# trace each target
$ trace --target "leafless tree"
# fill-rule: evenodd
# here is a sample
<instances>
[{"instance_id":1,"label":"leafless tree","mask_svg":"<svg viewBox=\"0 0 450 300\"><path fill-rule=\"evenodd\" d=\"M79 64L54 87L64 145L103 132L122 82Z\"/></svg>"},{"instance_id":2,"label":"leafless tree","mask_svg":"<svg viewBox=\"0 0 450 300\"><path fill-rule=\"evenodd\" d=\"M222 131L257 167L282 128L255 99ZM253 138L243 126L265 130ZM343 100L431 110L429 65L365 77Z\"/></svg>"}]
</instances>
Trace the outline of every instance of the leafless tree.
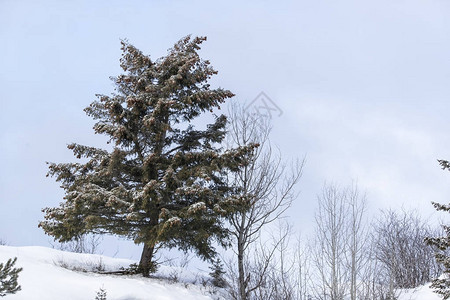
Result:
<instances>
[{"instance_id":1,"label":"leafless tree","mask_svg":"<svg viewBox=\"0 0 450 300\"><path fill-rule=\"evenodd\" d=\"M312 298L311 281L312 283L311 272L311 248L310 244L306 242L299 236L296 243L294 252L295 272L291 277L294 282L296 296L295 299L302 300L309 300Z\"/></svg>"},{"instance_id":2,"label":"leafless tree","mask_svg":"<svg viewBox=\"0 0 450 300\"><path fill-rule=\"evenodd\" d=\"M435 234L436 230L431 227L414 211L403 211L400 213L392 210L382 211L381 216L374 225L374 231L376 235L376 240L375 250L376 258L384 268L386 273L390 277L390 281L394 288L413 288L421 285L440 275L441 269L434 259L434 252L433 248L425 243L424 239L428 236Z\"/></svg>"},{"instance_id":3,"label":"leafless tree","mask_svg":"<svg viewBox=\"0 0 450 300\"><path fill-rule=\"evenodd\" d=\"M370 241L365 249L366 259L360 275L360 285L357 299L366 300L394 300L399 298L400 292L395 289L392 281L383 264L377 259L375 249L376 242L374 234L371 231L368 235Z\"/></svg>"},{"instance_id":4,"label":"leafless tree","mask_svg":"<svg viewBox=\"0 0 450 300\"><path fill-rule=\"evenodd\" d=\"M346 224L346 218L348 214L348 208L346 204L346 194L333 185L325 185L320 196L318 198L318 209L315 217L316 223L316 227L314 251L314 263L317 274L315 294L318 299L325 300L342 300L346 294L347 289L346 285L349 280L348 272L346 269L345 262L348 240L348 234Z\"/></svg>"},{"instance_id":5,"label":"leafless tree","mask_svg":"<svg viewBox=\"0 0 450 300\"><path fill-rule=\"evenodd\" d=\"M249 284L252 288L249 298L256 300L272 299L277 300L288 300L295 299L295 286L291 276L294 272L294 264L293 257L290 252L291 248L290 246L291 226L286 223L280 225L276 234L271 236L271 238L264 241L259 241L252 246L253 259L249 259L249 270L252 275Z\"/></svg>"},{"instance_id":6,"label":"leafless tree","mask_svg":"<svg viewBox=\"0 0 450 300\"><path fill-rule=\"evenodd\" d=\"M253 259L248 260L248 269L252 275L249 283L254 289L250 295L250 299L259 300L312 300L310 285L311 281L309 247L299 238L294 246L291 240L293 235L291 225L286 222L280 222L278 229L270 238L264 241L260 241L251 246L253 255Z\"/></svg>"},{"instance_id":7,"label":"leafless tree","mask_svg":"<svg viewBox=\"0 0 450 300\"><path fill-rule=\"evenodd\" d=\"M315 294L318 299L325 300L341 300L348 296L353 300L361 299L364 292L363 282L368 260L367 251L367 227L365 219L366 203L366 197L359 192L357 185L353 183L350 187L341 189L333 185L324 185L322 193L318 198L318 209L315 216L316 224L313 258L315 269Z\"/></svg>"},{"instance_id":8,"label":"leafless tree","mask_svg":"<svg viewBox=\"0 0 450 300\"><path fill-rule=\"evenodd\" d=\"M256 262L260 271L256 279L250 268L250 263L248 258L250 246L260 239L261 230L274 221L280 218L289 207L296 196L295 188L302 174L304 160L291 164L291 170L283 163L281 157L273 151L268 139L270 131L270 120L265 117L248 113L241 107L235 105L230 110L230 117L229 138L230 146L244 146L252 144L260 144L254 152L252 161L241 172L230 175L231 184L240 187L242 198L246 199L246 205L240 210L231 216L229 220L230 225L229 229L234 238L233 250L237 258L237 292L233 297L240 300L250 299L252 294L263 282L262 278L266 275L270 267L269 260L274 254L275 248L260 254L260 261Z\"/></svg>"},{"instance_id":9,"label":"leafless tree","mask_svg":"<svg viewBox=\"0 0 450 300\"><path fill-rule=\"evenodd\" d=\"M361 299L362 281L363 283L362 276L364 273L364 269L367 265L369 258L367 255L368 237L368 230L367 223L365 219L365 214L367 206L367 202L365 194L361 195L356 184L353 184L351 187L347 188L344 195L346 204L348 207L348 215L346 219L347 232L348 236L347 241L346 261L350 276L350 299L353 300Z\"/></svg>"}]
</instances>

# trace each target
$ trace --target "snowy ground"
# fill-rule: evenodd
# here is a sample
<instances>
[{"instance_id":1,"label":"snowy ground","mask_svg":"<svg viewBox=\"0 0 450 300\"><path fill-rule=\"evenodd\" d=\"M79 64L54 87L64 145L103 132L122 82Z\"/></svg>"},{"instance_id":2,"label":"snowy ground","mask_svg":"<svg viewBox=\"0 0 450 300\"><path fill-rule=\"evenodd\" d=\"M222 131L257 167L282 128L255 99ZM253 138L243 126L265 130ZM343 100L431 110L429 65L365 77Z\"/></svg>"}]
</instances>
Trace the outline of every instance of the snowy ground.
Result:
<instances>
[{"instance_id":1,"label":"snowy ground","mask_svg":"<svg viewBox=\"0 0 450 300\"><path fill-rule=\"evenodd\" d=\"M205 273L193 273L181 268L161 266L156 276L169 278L173 280L165 279L143 278L139 276L124 276L102 275L91 272L85 272L81 270L92 270L100 268L106 270L117 270L121 267L127 267L136 261L108 257L100 255L71 253L44 247L20 247L0 246L0 262L6 262L8 258L18 257L17 267L22 267L23 271L19 274L19 282L22 287L21 291L14 295L8 295L5 299L43 300L60 299L86 300L95 299L96 293L101 288L107 290L107 300L164 300L225 299L217 294L211 294L212 288L205 288L201 283L208 279ZM429 289L427 285L417 289L403 292L399 300L437 300L441 299Z\"/></svg>"},{"instance_id":2,"label":"snowy ground","mask_svg":"<svg viewBox=\"0 0 450 300\"><path fill-rule=\"evenodd\" d=\"M196 299L218 299L218 295L212 295L207 291L212 289L205 288L201 283L205 278L205 274L195 274L179 268L162 266L157 275L161 277L172 278L172 281L165 279L142 278L141 276L129 276L101 275L90 272L74 271L66 268L92 270L100 267L106 270L117 270L121 267L127 267L136 261L106 257L99 255L71 253L43 247L20 247L0 246L0 262L6 262L8 258L18 257L16 266L24 268L19 277L19 282L22 287L21 291L14 295L8 295L4 299L19 300L63 299L84 300L95 299L96 293L102 286L107 292L107 300L142 300L147 299L164 300L181 299L185 300Z\"/></svg>"},{"instance_id":3,"label":"snowy ground","mask_svg":"<svg viewBox=\"0 0 450 300\"><path fill-rule=\"evenodd\" d=\"M404 291L400 296L399 300L442 300L442 298L441 298L429 288L429 284L426 285L421 287L413 290Z\"/></svg>"}]
</instances>

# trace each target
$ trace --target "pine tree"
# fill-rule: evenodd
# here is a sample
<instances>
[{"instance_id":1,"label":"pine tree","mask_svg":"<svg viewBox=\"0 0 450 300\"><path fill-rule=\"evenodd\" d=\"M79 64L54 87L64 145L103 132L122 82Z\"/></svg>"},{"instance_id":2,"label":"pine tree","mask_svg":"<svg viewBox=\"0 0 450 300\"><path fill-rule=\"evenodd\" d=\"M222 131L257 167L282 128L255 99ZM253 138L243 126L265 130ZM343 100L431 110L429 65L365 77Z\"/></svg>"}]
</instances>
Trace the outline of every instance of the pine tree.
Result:
<instances>
[{"instance_id":1,"label":"pine tree","mask_svg":"<svg viewBox=\"0 0 450 300\"><path fill-rule=\"evenodd\" d=\"M212 278L212 279L211 283L216 287L223 288L227 286L227 283L224 277L225 272L223 264L219 258L217 258L217 259L213 261L212 266L209 267L211 271L209 274Z\"/></svg>"},{"instance_id":2,"label":"pine tree","mask_svg":"<svg viewBox=\"0 0 450 300\"><path fill-rule=\"evenodd\" d=\"M159 248L177 248L184 251L193 250L203 259L212 259L216 253L211 243L215 240L225 247L228 242L227 232L223 226L223 220L241 201L235 188L226 184L226 177L229 172L235 172L245 165L255 145L224 150L220 146L225 136L227 119L224 115L215 116L215 121L203 130L197 130L192 123L200 116L217 108L233 95L230 91L219 88L211 90L208 80L217 72L210 65L209 61L201 59L197 52L205 38L188 36L176 43L166 56L154 61L126 41L122 41L121 67L125 73L113 79L117 91L110 96L97 95L98 99L85 109L86 114L98 122L94 125L95 133L107 135L114 147L111 151L77 144L67 145L78 159L85 159L84 163L50 163L48 176L54 176L65 191L64 200L59 207L43 209L46 219L38 224L47 233L62 243L85 233L108 233L132 239L136 244L144 244L138 269L146 276L155 269L154 253Z\"/></svg>"},{"instance_id":3,"label":"pine tree","mask_svg":"<svg viewBox=\"0 0 450 300\"><path fill-rule=\"evenodd\" d=\"M14 294L22 289L18 282L18 275L22 270L22 268L14 268L17 258L9 259L6 264L0 263L0 297L3 297L9 294Z\"/></svg>"},{"instance_id":4,"label":"pine tree","mask_svg":"<svg viewBox=\"0 0 450 300\"><path fill-rule=\"evenodd\" d=\"M96 292L96 295L95 300L107 300L107 293L106 291L103 287L99 289L100 290Z\"/></svg>"},{"instance_id":5,"label":"pine tree","mask_svg":"<svg viewBox=\"0 0 450 300\"><path fill-rule=\"evenodd\" d=\"M443 266L443 274L440 278L434 279L431 285L431 288L434 289L434 292L442 296L445 300L450 298L450 258L449 254L450 244L450 225L442 225L446 236L438 237L434 237L426 238L426 242L430 245L436 247L438 251L435 256L437 262ZM439 211L445 211L450 213L450 204L446 205L438 203L433 202L434 207ZM438 160L439 164L441 165L442 169L450 170L450 163L445 160Z\"/></svg>"}]
</instances>

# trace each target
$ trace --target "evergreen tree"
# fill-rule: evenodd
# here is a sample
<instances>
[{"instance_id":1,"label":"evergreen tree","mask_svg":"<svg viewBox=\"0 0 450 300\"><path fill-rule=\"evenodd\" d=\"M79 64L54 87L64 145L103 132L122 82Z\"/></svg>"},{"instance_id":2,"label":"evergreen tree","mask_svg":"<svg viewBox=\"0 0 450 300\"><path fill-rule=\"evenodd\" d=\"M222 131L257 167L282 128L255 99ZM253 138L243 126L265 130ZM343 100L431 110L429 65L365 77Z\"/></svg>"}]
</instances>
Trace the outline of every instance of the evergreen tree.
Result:
<instances>
[{"instance_id":1,"label":"evergreen tree","mask_svg":"<svg viewBox=\"0 0 450 300\"><path fill-rule=\"evenodd\" d=\"M436 247L438 251L435 256L437 262L443 266L443 273L442 277L433 280L431 286L434 290L434 292L442 296L445 300L450 298L450 258L449 254L450 246L450 225L442 225L446 236L438 237L431 237L426 239L427 244ZM446 205L438 203L433 202L434 207L439 211L445 211L450 213L450 204ZM450 163L445 160L438 160L442 168L445 169L450 170Z\"/></svg>"},{"instance_id":2,"label":"evergreen tree","mask_svg":"<svg viewBox=\"0 0 450 300\"><path fill-rule=\"evenodd\" d=\"M217 258L217 259L213 261L212 266L209 267L211 271L209 274L212 278L212 279L211 283L216 287L223 288L227 286L227 283L224 277L225 272L223 264L219 258Z\"/></svg>"},{"instance_id":3,"label":"evergreen tree","mask_svg":"<svg viewBox=\"0 0 450 300\"><path fill-rule=\"evenodd\" d=\"M100 290L96 292L96 295L95 300L107 300L107 293L106 291L103 287L99 289Z\"/></svg>"},{"instance_id":4,"label":"evergreen tree","mask_svg":"<svg viewBox=\"0 0 450 300\"><path fill-rule=\"evenodd\" d=\"M154 254L159 247L180 249L184 251L193 250L203 259L211 259L216 255L211 241L216 240L224 247L228 242L228 234L222 225L223 218L229 214L237 204L242 202L234 188L226 184L226 177L229 172L236 172L246 163L256 144L224 151L220 146L225 136L226 119L225 115L215 116L215 121L203 130L196 130L192 122L206 112L212 112L233 95L230 91L219 88L211 90L208 80L217 72L210 65L209 61L201 59L197 52L205 38L188 36L176 43L166 56L154 61L126 41L122 42L121 66L125 73L113 79L117 91L110 96L97 95L98 99L85 109L86 114L96 120L94 127L95 133L107 135L114 147L111 151L77 144L67 145L78 159L85 159L78 163L50 163L48 176L54 176L65 191L64 200L59 207L43 209L46 219L38 224L47 233L62 243L84 233L108 233L132 239L136 244L144 244L138 269L146 276L155 269Z\"/></svg>"},{"instance_id":5,"label":"evergreen tree","mask_svg":"<svg viewBox=\"0 0 450 300\"><path fill-rule=\"evenodd\" d=\"M17 258L9 259L6 264L0 263L0 297L3 297L9 294L14 294L22 289L18 282L18 275L22 270L22 268L14 268Z\"/></svg>"}]
</instances>

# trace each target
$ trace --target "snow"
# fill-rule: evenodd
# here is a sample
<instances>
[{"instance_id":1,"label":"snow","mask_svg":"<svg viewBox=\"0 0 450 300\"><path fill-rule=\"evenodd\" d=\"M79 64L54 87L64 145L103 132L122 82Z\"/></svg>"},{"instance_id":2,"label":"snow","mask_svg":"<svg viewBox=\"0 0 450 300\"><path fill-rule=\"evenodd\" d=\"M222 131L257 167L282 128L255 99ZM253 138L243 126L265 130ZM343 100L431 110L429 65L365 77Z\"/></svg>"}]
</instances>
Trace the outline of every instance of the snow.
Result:
<instances>
[{"instance_id":1,"label":"snow","mask_svg":"<svg viewBox=\"0 0 450 300\"><path fill-rule=\"evenodd\" d=\"M137 261L125 259L113 258L101 255L72 253L44 247L33 246L29 247L22 247L0 246L0 262L6 262L9 258L18 257L16 267L22 267L23 271L19 275L19 282L23 289L16 294L6 296L5 299L18 300L64 299L83 300L95 299L96 293L102 288L107 290L107 300L170 300L181 299L186 300L226 299L216 294L210 294L208 289L200 284L207 279L207 275L201 272L195 273L182 268L164 266L160 266L156 277L167 279L145 278L138 275L102 275L97 273L82 271L86 270L90 271L101 268L107 271L117 270L121 267L125 268ZM431 290L428 284L417 289L402 291L399 300L440 300L441 298ZM178 279L176 284L166 278Z\"/></svg>"},{"instance_id":2,"label":"snow","mask_svg":"<svg viewBox=\"0 0 450 300\"><path fill-rule=\"evenodd\" d=\"M96 292L103 288L107 291L107 300L139 300L149 299L162 300L181 299L185 300L196 299L217 299L217 295L212 296L207 289L200 284L204 274L195 274L181 268L162 266L156 275L160 277L178 277L180 282L172 283L166 279L147 278L137 275L103 275L91 272L85 272L80 270L92 270L100 267L106 270L117 270L121 267L127 267L136 261L114 258L100 255L72 253L49 248L33 246L29 247L22 247L0 246L0 262L6 262L9 258L18 257L16 267L22 267L23 271L19 275L19 280L22 290L15 294L6 296L5 299L28 299L66 299L81 300L95 299Z\"/></svg>"},{"instance_id":3,"label":"snow","mask_svg":"<svg viewBox=\"0 0 450 300\"><path fill-rule=\"evenodd\" d=\"M205 210L206 208L206 204L203 202L199 202L194 204L193 204L188 208L188 212L190 213L194 213L200 210Z\"/></svg>"},{"instance_id":4,"label":"snow","mask_svg":"<svg viewBox=\"0 0 450 300\"><path fill-rule=\"evenodd\" d=\"M442 298L440 297L429 288L430 284L427 284L423 286L415 289L407 290L403 291L400 295L399 300L442 300Z\"/></svg>"}]
</instances>

